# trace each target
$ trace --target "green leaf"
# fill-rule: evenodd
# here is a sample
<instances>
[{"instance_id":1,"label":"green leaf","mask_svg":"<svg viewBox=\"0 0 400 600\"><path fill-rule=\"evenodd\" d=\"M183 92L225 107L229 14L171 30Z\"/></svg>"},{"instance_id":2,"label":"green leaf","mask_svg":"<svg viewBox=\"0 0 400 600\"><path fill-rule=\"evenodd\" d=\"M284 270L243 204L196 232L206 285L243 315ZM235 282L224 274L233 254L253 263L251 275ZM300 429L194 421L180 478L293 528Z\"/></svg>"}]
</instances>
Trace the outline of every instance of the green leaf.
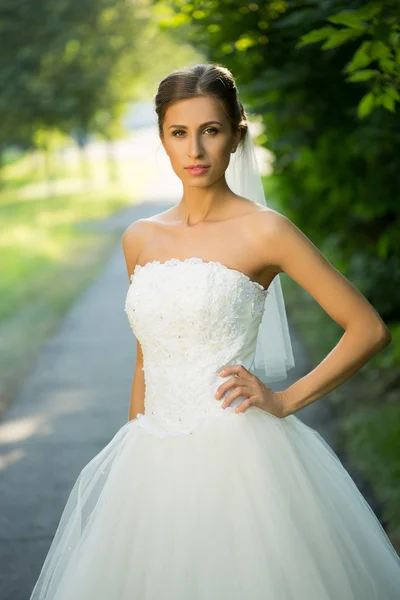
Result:
<instances>
[{"instance_id":1,"label":"green leaf","mask_svg":"<svg viewBox=\"0 0 400 600\"><path fill-rule=\"evenodd\" d=\"M375 97L371 92L364 95L364 96L361 100L358 106L358 115L361 119L367 116L371 113L375 106Z\"/></svg>"},{"instance_id":2,"label":"green leaf","mask_svg":"<svg viewBox=\"0 0 400 600\"><path fill-rule=\"evenodd\" d=\"M369 56L373 59L379 60L386 59L391 59L391 50L386 44L379 40L374 40L371 44L369 51Z\"/></svg>"},{"instance_id":3,"label":"green leaf","mask_svg":"<svg viewBox=\"0 0 400 600\"><path fill-rule=\"evenodd\" d=\"M333 32L322 46L322 49L325 50L339 46L354 38L359 36L362 32L357 31L350 29L344 29L340 30L337 30Z\"/></svg>"},{"instance_id":4,"label":"green leaf","mask_svg":"<svg viewBox=\"0 0 400 600\"><path fill-rule=\"evenodd\" d=\"M349 12L346 11L339 13L328 18L327 20L334 24L343 25L349 28L356 29L364 31L368 25L362 22L357 14L353 11Z\"/></svg>"},{"instance_id":5,"label":"green leaf","mask_svg":"<svg viewBox=\"0 0 400 600\"><path fill-rule=\"evenodd\" d=\"M382 59L380 60L379 61L379 65L383 72L387 74L394 74L396 71L396 66L395 61L394 61L390 59Z\"/></svg>"},{"instance_id":6,"label":"green leaf","mask_svg":"<svg viewBox=\"0 0 400 600\"><path fill-rule=\"evenodd\" d=\"M400 95L398 91L395 88L391 87L387 87L385 91L387 92L385 93L394 99L394 100L399 101L400 101Z\"/></svg>"},{"instance_id":7,"label":"green leaf","mask_svg":"<svg viewBox=\"0 0 400 600\"><path fill-rule=\"evenodd\" d=\"M373 17L382 12L383 3L379 2L372 2L357 10L356 13L359 18L363 20L371 20Z\"/></svg>"},{"instance_id":8,"label":"green leaf","mask_svg":"<svg viewBox=\"0 0 400 600\"><path fill-rule=\"evenodd\" d=\"M194 12L193 10L192 16L194 19L201 20L205 18L206 18L207 15L205 11L201 10L195 10Z\"/></svg>"},{"instance_id":9,"label":"green leaf","mask_svg":"<svg viewBox=\"0 0 400 600\"><path fill-rule=\"evenodd\" d=\"M390 95L386 94L383 97L383 106L389 111L394 113L395 111L395 101Z\"/></svg>"},{"instance_id":10,"label":"green leaf","mask_svg":"<svg viewBox=\"0 0 400 600\"><path fill-rule=\"evenodd\" d=\"M181 12L181 13L177 14L172 17L165 18L160 21L161 25L166 28L177 28L189 23L190 21L190 16L185 14Z\"/></svg>"},{"instance_id":11,"label":"green leaf","mask_svg":"<svg viewBox=\"0 0 400 600\"><path fill-rule=\"evenodd\" d=\"M301 36L300 41L296 44L296 48L299 48L305 45L322 41L328 37L333 32L337 30L330 26L326 26L321 28L313 30Z\"/></svg>"},{"instance_id":12,"label":"green leaf","mask_svg":"<svg viewBox=\"0 0 400 600\"><path fill-rule=\"evenodd\" d=\"M372 43L371 41L364 41L357 50L354 54L351 60L345 68L346 72L350 73L363 68L369 65L372 61L369 55L369 51Z\"/></svg>"},{"instance_id":13,"label":"green leaf","mask_svg":"<svg viewBox=\"0 0 400 600\"><path fill-rule=\"evenodd\" d=\"M351 75L346 78L347 81L352 82L358 82L370 80L380 74L381 73L377 70L369 69L365 69L363 70L357 71Z\"/></svg>"},{"instance_id":14,"label":"green leaf","mask_svg":"<svg viewBox=\"0 0 400 600\"><path fill-rule=\"evenodd\" d=\"M255 45L256 42L248 36L243 36L238 40L234 43L235 47L240 51L242 52Z\"/></svg>"}]
</instances>

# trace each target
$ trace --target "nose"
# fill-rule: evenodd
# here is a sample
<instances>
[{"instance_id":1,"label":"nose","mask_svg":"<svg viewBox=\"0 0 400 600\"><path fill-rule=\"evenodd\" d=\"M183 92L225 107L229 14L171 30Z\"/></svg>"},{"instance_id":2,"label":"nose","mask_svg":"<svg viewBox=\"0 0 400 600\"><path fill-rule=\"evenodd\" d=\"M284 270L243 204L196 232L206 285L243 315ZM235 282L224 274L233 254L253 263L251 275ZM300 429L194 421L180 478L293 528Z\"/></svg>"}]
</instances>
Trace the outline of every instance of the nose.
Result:
<instances>
[{"instance_id":1,"label":"nose","mask_svg":"<svg viewBox=\"0 0 400 600\"><path fill-rule=\"evenodd\" d=\"M188 157L193 158L193 159L201 157L203 155L203 151L200 138L198 135L194 134L192 136L188 136L188 147L187 151L188 153Z\"/></svg>"}]
</instances>

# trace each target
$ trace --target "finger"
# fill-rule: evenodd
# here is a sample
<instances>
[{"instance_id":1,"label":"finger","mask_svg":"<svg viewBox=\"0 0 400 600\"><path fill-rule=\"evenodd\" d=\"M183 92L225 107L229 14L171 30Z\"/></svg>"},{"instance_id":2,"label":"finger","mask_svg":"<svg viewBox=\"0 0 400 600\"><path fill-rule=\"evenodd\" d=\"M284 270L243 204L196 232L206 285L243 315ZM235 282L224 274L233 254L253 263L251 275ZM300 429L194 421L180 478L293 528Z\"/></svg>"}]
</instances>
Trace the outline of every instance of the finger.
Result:
<instances>
[{"instance_id":1,"label":"finger","mask_svg":"<svg viewBox=\"0 0 400 600\"><path fill-rule=\"evenodd\" d=\"M239 386L235 388L235 390L226 396L223 401L222 407L225 408L231 404L233 400L234 400L239 397L243 396L244 397L252 395L252 391L246 386Z\"/></svg>"},{"instance_id":2,"label":"finger","mask_svg":"<svg viewBox=\"0 0 400 600\"><path fill-rule=\"evenodd\" d=\"M249 397L237 406L235 410L235 413L240 414L238 413L244 412L249 408L254 405L254 397Z\"/></svg>"},{"instance_id":3,"label":"finger","mask_svg":"<svg viewBox=\"0 0 400 600\"><path fill-rule=\"evenodd\" d=\"M246 378L250 377L253 375L241 364L235 364L237 365L232 365L225 367L219 371L219 375L221 376L225 376L231 374L232 374Z\"/></svg>"},{"instance_id":4,"label":"finger","mask_svg":"<svg viewBox=\"0 0 400 600\"><path fill-rule=\"evenodd\" d=\"M248 381L243 379L239 377L231 377L217 388L215 395L216 400L217 399L221 398L224 394L232 388L233 388L240 385L248 385Z\"/></svg>"}]
</instances>

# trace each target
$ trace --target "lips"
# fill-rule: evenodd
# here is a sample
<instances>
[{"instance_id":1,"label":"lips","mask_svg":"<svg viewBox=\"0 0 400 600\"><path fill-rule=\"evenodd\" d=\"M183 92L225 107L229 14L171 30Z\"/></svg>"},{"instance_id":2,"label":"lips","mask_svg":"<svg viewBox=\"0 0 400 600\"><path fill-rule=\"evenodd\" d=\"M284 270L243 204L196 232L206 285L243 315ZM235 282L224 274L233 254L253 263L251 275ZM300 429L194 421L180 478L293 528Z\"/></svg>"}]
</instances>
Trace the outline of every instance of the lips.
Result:
<instances>
[{"instance_id":1,"label":"lips","mask_svg":"<svg viewBox=\"0 0 400 600\"><path fill-rule=\"evenodd\" d=\"M192 165L186 168L187 171L192 174L200 174L204 173L208 170L209 166L210 165L200 164L198 165Z\"/></svg>"},{"instance_id":2,"label":"lips","mask_svg":"<svg viewBox=\"0 0 400 600\"><path fill-rule=\"evenodd\" d=\"M194 165L190 165L187 167L185 168L189 169L204 168L209 167L209 165L205 164L192 164Z\"/></svg>"}]
</instances>

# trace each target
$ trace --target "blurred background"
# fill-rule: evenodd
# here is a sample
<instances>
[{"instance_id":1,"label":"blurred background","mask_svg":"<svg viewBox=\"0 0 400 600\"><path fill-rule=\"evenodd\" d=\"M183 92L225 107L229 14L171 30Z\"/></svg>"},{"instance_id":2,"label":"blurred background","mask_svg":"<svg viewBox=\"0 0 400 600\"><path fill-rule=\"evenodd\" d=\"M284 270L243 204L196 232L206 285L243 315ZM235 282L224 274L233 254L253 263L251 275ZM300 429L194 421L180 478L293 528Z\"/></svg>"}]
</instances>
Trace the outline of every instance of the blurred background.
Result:
<instances>
[{"instance_id":1,"label":"blurred background","mask_svg":"<svg viewBox=\"0 0 400 600\"><path fill-rule=\"evenodd\" d=\"M75 305L91 291L120 245L121 234L131 221L180 200L180 183L168 168L158 137L153 102L159 81L174 69L209 61L229 67L235 76L241 100L250 116L269 205L289 217L369 300L392 332L393 342L346 383L321 401L320 424L333 432L332 444L361 484L395 546L400 550L400 5L398 0L373 1L351 0L267 0L261 3L238 0L78 0L0 0L0 412L3 426L0 437L4 445L0 469L8 478L27 453L20 444L42 430L26 426L28 412L36 402L34 392L27 400L29 374L51 369L42 352L54 355L54 337ZM284 275L281 279L291 322L309 369L320 362L337 342L343 332L305 291ZM7 527L21 477L0 519L7 548L18 538ZM93 446L61 489L59 508L83 460L93 455ZM43 554L57 519L57 509L43 541ZM122 410L127 410L128 379L125 372ZM54 405L54 399L42 405L42 415ZM84 338L83 328L76 328L78 343ZM25 528L33 527L37 514L32 515ZM10 553L8 568L16 569ZM123 266L118 276L127 282ZM15 587L8 597L20 597ZM111 294L115 281L104 288Z\"/></svg>"}]
</instances>

